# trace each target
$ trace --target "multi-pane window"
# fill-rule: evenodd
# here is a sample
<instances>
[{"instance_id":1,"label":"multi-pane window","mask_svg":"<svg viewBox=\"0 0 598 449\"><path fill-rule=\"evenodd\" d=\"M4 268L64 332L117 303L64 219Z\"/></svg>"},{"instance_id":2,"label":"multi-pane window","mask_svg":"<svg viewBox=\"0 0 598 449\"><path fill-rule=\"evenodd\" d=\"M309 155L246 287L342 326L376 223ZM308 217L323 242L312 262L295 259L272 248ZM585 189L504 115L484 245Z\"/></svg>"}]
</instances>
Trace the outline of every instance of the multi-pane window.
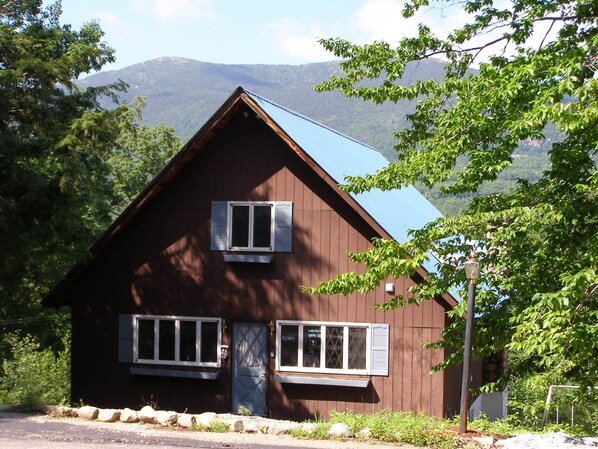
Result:
<instances>
[{"instance_id":1,"label":"multi-pane window","mask_svg":"<svg viewBox=\"0 0 598 449\"><path fill-rule=\"evenodd\" d=\"M325 372L342 372L358 374L364 374L369 371L370 355L370 325L359 323L332 323L279 321L278 326L278 369L283 370Z\"/></svg>"},{"instance_id":2,"label":"multi-pane window","mask_svg":"<svg viewBox=\"0 0 598 449\"><path fill-rule=\"evenodd\" d=\"M220 328L220 319L214 318L174 317L136 316L135 321L135 341L136 361L142 363L152 363L205 366L219 366Z\"/></svg>"},{"instance_id":3,"label":"multi-pane window","mask_svg":"<svg viewBox=\"0 0 598 449\"><path fill-rule=\"evenodd\" d=\"M230 224L230 249L263 250L271 250L273 245L273 204L269 203L231 203Z\"/></svg>"}]
</instances>

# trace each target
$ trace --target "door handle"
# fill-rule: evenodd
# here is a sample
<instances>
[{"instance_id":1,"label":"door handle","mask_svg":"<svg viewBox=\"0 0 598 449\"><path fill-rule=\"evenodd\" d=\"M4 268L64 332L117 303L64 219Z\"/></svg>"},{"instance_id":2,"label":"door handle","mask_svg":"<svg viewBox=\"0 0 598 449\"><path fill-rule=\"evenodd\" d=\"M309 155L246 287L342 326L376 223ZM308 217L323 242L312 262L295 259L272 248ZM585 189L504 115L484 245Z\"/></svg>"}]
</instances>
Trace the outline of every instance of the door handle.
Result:
<instances>
[{"instance_id":1,"label":"door handle","mask_svg":"<svg viewBox=\"0 0 598 449\"><path fill-rule=\"evenodd\" d=\"M266 376L266 371L262 371L261 374L261 375L264 379Z\"/></svg>"}]
</instances>

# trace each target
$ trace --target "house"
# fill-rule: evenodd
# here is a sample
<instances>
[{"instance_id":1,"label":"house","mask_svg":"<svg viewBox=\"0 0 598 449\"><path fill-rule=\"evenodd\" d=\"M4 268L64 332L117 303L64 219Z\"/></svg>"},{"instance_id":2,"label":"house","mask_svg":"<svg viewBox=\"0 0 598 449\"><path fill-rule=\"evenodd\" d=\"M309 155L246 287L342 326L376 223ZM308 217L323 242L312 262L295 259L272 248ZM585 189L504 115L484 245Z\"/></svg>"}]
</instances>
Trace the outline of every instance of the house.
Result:
<instances>
[{"instance_id":1,"label":"house","mask_svg":"<svg viewBox=\"0 0 598 449\"><path fill-rule=\"evenodd\" d=\"M92 246L88 260L72 269L42 302L45 307L70 307L72 319L72 401L112 407L135 407L155 401L161 409L236 412L242 405L258 415L297 420L326 415L333 410L366 413L385 409L421 411L439 417L459 411L460 367L431 374L428 369L444 359L444 349L422 349L422 343L438 339L447 322L446 312L456 304L449 293L430 302L386 312L374 307L425 278L426 266L410 279L390 279L371 293L341 296L310 296L301 289L346 271L360 269L346 258L345 251L365 251L374 237L406 239L406 230L419 227L440 214L415 188L350 195L338 189L345 176L374 172L388 162L374 149L239 87L211 118Z\"/></svg>"}]
</instances>

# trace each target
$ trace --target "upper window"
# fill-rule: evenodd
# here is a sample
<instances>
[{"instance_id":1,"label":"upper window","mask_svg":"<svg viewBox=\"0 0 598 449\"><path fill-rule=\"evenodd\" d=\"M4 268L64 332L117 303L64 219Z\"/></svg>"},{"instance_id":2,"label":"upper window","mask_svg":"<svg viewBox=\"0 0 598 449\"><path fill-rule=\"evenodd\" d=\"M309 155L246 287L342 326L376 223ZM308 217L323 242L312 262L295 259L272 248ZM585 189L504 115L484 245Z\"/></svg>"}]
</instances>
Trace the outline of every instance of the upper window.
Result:
<instances>
[{"instance_id":1,"label":"upper window","mask_svg":"<svg viewBox=\"0 0 598 449\"><path fill-rule=\"evenodd\" d=\"M387 374L388 342L388 326L359 323L332 323L279 321L277 325L277 366L278 370L358 374ZM381 362L386 363L386 372L380 371L376 366ZM374 335L374 331L384 330L384 335ZM382 353L378 352L379 348L383 349Z\"/></svg>"},{"instance_id":2,"label":"upper window","mask_svg":"<svg viewBox=\"0 0 598 449\"><path fill-rule=\"evenodd\" d=\"M179 365L209 366L216 367L220 365L220 333L221 321L217 318L169 317L137 315L134 319L134 361L140 363L149 363Z\"/></svg>"},{"instance_id":3,"label":"upper window","mask_svg":"<svg viewBox=\"0 0 598 449\"><path fill-rule=\"evenodd\" d=\"M265 202L215 201L212 204L211 229L211 250L227 251L290 252L292 241L292 202Z\"/></svg>"},{"instance_id":4,"label":"upper window","mask_svg":"<svg viewBox=\"0 0 598 449\"><path fill-rule=\"evenodd\" d=\"M230 203L231 212L229 213L230 221L229 227L230 231L230 248L234 249L271 251L273 238L273 204L263 203Z\"/></svg>"}]
</instances>

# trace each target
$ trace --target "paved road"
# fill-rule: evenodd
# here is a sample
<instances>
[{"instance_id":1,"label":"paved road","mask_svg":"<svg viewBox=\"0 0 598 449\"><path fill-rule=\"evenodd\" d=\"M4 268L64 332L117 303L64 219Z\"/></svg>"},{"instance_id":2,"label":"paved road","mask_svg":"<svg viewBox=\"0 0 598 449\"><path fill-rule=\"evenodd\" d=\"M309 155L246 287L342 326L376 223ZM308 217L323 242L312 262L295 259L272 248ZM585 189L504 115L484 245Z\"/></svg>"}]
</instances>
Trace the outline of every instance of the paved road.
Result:
<instances>
[{"instance_id":1,"label":"paved road","mask_svg":"<svg viewBox=\"0 0 598 449\"><path fill-rule=\"evenodd\" d=\"M157 430L145 425L113 424L91 422L75 419L52 419L41 416L30 416L22 414L0 412L0 449L123 449L129 447L145 449L183 448L226 449L320 449L338 447L345 449L362 448L367 445L355 442L294 440L290 437L280 438L265 435L217 434L210 434L181 430Z\"/></svg>"}]
</instances>

